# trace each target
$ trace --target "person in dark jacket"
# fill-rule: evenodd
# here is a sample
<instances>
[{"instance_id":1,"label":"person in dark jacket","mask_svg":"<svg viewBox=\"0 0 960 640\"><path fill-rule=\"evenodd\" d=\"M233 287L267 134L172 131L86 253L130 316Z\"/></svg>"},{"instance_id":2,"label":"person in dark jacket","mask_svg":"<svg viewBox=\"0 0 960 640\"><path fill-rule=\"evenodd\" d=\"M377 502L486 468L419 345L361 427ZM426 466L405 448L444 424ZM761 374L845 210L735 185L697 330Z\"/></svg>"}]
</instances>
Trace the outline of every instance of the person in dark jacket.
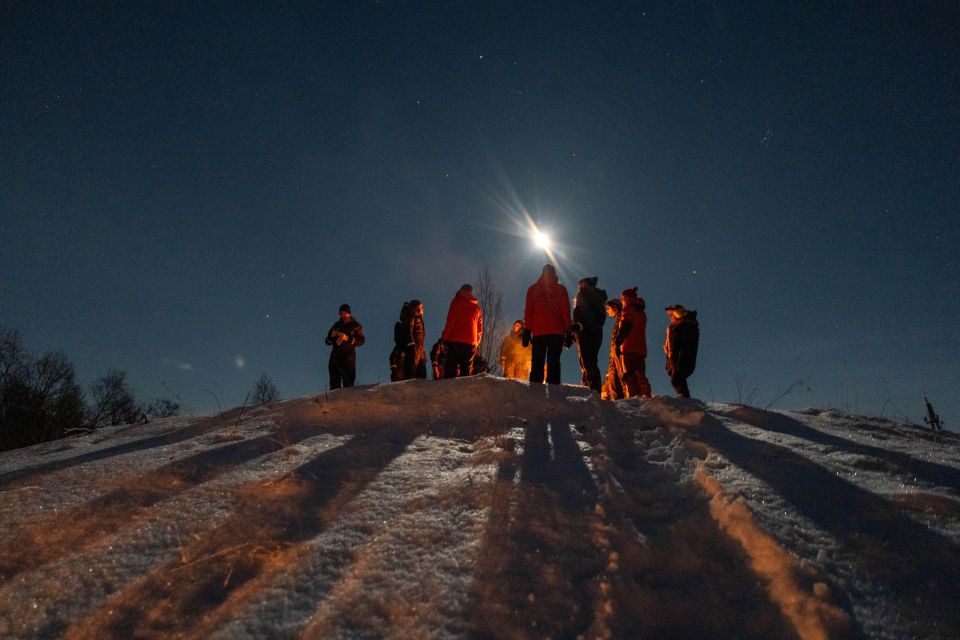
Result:
<instances>
[{"instance_id":1,"label":"person in dark jacket","mask_svg":"<svg viewBox=\"0 0 960 640\"><path fill-rule=\"evenodd\" d=\"M352 315L349 304L342 304L339 309L339 319L328 332L325 343L332 346L328 367L330 378L330 390L353 386L356 378L356 347L363 345L365 341L362 325Z\"/></svg>"},{"instance_id":2,"label":"person in dark jacket","mask_svg":"<svg viewBox=\"0 0 960 640\"><path fill-rule=\"evenodd\" d=\"M507 334L501 344L500 357L500 365L505 377L511 379L528 381L531 368L531 350L523 345L523 335L524 329L522 320L516 320L513 325L513 330Z\"/></svg>"},{"instance_id":3,"label":"person in dark jacket","mask_svg":"<svg viewBox=\"0 0 960 640\"><path fill-rule=\"evenodd\" d=\"M606 303L606 314L612 318L612 328L610 342L610 356L608 368L601 392L601 399L614 400L625 398L622 382L622 369L618 355L617 330L623 305L619 299L613 298Z\"/></svg>"},{"instance_id":4,"label":"person in dark jacket","mask_svg":"<svg viewBox=\"0 0 960 640\"><path fill-rule=\"evenodd\" d=\"M432 366L434 380L440 380L444 378L444 367L446 356L446 347L441 337L433 346L430 353L430 358Z\"/></svg>"},{"instance_id":5,"label":"person in dark jacket","mask_svg":"<svg viewBox=\"0 0 960 640\"><path fill-rule=\"evenodd\" d=\"M445 325L441 337L446 347L446 357L444 369L445 379L471 375L473 360L482 339L483 327L482 312L474 295L472 285L463 284L450 304Z\"/></svg>"},{"instance_id":6,"label":"person in dark jacket","mask_svg":"<svg viewBox=\"0 0 960 640\"><path fill-rule=\"evenodd\" d=\"M666 330L666 339L664 345L664 351L666 355L666 370L670 378L671 383L678 397L690 398L687 379L695 370L699 339L699 327L696 310L687 310L681 305L672 305L665 309L671 321Z\"/></svg>"},{"instance_id":7,"label":"person in dark jacket","mask_svg":"<svg viewBox=\"0 0 960 640\"><path fill-rule=\"evenodd\" d=\"M423 306L421 301L415 299L404 303L401 310L400 319L395 325L394 330L395 347L391 356L391 380L396 381L417 378L426 379L425 333L423 317Z\"/></svg>"},{"instance_id":8,"label":"person in dark jacket","mask_svg":"<svg viewBox=\"0 0 960 640\"><path fill-rule=\"evenodd\" d=\"M603 341L603 326L606 318L605 305L607 295L605 290L597 288L598 277L585 277L579 281L573 308L573 322L582 325L577 337L580 369L582 373L582 385L601 392L602 380L598 364L599 351Z\"/></svg>"},{"instance_id":9,"label":"person in dark jacket","mask_svg":"<svg viewBox=\"0 0 960 640\"><path fill-rule=\"evenodd\" d=\"M389 357L390 371L390 381L400 381L404 379L405 366L405 347L407 343L402 336L403 330L404 319L409 313L409 302L404 302L401 309L399 321L395 323L394 330L394 346Z\"/></svg>"},{"instance_id":10,"label":"person in dark jacket","mask_svg":"<svg viewBox=\"0 0 960 640\"><path fill-rule=\"evenodd\" d=\"M524 324L531 334L532 356L530 384L542 384L544 380L544 362L546 359L546 383L551 384L561 384L560 358L564 344L564 336L571 328L570 300L566 288L559 282L553 265L548 264L543 267L542 276L528 288L525 301Z\"/></svg>"},{"instance_id":11,"label":"person in dark jacket","mask_svg":"<svg viewBox=\"0 0 960 640\"><path fill-rule=\"evenodd\" d=\"M645 312L645 300L637 295L637 287L623 291L620 298L623 308L617 330L616 345L622 369L622 381L626 396L649 398L652 394L651 386L645 374L645 362L647 351L645 334L647 320Z\"/></svg>"}]
</instances>

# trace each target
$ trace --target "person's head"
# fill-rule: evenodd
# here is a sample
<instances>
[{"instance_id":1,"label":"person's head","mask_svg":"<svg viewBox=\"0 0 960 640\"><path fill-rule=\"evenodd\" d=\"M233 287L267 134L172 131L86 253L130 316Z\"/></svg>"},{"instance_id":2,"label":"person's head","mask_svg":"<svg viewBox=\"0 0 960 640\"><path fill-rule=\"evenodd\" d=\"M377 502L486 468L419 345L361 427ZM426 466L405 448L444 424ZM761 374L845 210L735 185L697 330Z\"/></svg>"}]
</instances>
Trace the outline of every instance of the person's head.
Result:
<instances>
[{"instance_id":1,"label":"person's head","mask_svg":"<svg viewBox=\"0 0 960 640\"><path fill-rule=\"evenodd\" d=\"M585 277L579 280L578 285L578 289L582 289L587 286L592 287L596 287L598 282L598 277Z\"/></svg>"},{"instance_id":2,"label":"person's head","mask_svg":"<svg viewBox=\"0 0 960 640\"><path fill-rule=\"evenodd\" d=\"M522 330L523 326L523 322L520 320L516 320L513 324L513 331L514 333L518 333Z\"/></svg>"},{"instance_id":3,"label":"person's head","mask_svg":"<svg viewBox=\"0 0 960 640\"><path fill-rule=\"evenodd\" d=\"M422 316L424 311L423 303L419 300L416 299L409 301L409 307L414 316Z\"/></svg>"},{"instance_id":4,"label":"person's head","mask_svg":"<svg viewBox=\"0 0 960 640\"><path fill-rule=\"evenodd\" d=\"M351 318L351 307L347 304L342 304L339 309L340 318L345 320Z\"/></svg>"},{"instance_id":5,"label":"person's head","mask_svg":"<svg viewBox=\"0 0 960 640\"><path fill-rule=\"evenodd\" d=\"M458 294L472 295L473 289L472 285L464 283L458 290Z\"/></svg>"},{"instance_id":6,"label":"person's head","mask_svg":"<svg viewBox=\"0 0 960 640\"><path fill-rule=\"evenodd\" d=\"M616 299L610 299L606 304L606 311L608 316L613 317L621 313L622 309L622 304L620 300Z\"/></svg>"},{"instance_id":7,"label":"person's head","mask_svg":"<svg viewBox=\"0 0 960 640\"><path fill-rule=\"evenodd\" d=\"M686 311L683 306L678 304L674 304L664 308L668 316L673 323L679 322L685 315Z\"/></svg>"},{"instance_id":8,"label":"person's head","mask_svg":"<svg viewBox=\"0 0 960 640\"><path fill-rule=\"evenodd\" d=\"M637 293L638 289L636 286L632 288L623 290L620 298L622 303L624 307L628 305L637 301L638 297Z\"/></svg>"}]
</instances>

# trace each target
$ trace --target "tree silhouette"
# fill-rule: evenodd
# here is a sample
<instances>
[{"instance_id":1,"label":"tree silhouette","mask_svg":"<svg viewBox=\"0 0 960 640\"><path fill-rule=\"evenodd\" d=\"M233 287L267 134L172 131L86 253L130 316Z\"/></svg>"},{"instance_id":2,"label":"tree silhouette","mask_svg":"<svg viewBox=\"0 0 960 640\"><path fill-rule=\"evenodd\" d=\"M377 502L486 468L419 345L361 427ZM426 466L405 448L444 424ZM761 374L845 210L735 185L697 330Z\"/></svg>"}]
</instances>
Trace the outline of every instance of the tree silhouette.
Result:
<instances>
[{"instance_id":1,"label":"tree silhouette","mask_svg":"<svg viewBox=\"0 0 960 640\"><path fill-rule=\"evenodd\" d=\"M258 380L251 395L251 404L257 406L279 401L282 397L279 391L269 376L264 372Z\"/></svg>"}]
</instances>

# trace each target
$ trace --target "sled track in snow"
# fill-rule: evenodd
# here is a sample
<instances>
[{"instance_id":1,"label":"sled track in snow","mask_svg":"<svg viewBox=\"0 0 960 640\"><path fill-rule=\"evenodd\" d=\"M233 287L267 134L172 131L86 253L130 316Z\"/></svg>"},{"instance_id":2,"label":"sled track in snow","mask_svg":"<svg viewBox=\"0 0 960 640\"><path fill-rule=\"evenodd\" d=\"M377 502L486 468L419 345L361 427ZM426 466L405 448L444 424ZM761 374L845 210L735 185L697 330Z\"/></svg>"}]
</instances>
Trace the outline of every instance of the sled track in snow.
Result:
<instances>
[{"instance_id":1,"label":"sled track in snow","mask_svg":"<svg viewBox=\"0 0 960 640\"><path fill-rule=\"evenodd\" d=\"M752 445L696 404L668 404L653 413L634 400L618 408L577 387L537 388L490 378L432 383L414 382L350 390L207 419L178 430L112 444L0 474L0 510L19 519L0 535L0 636L24 638L268 638L386 637L845 638L860 634L842 590L822 576L805 577L795 557L761 528L742 501L733 501L702 460L717 452L754 473L776 477L751 457L735 458ZM78 482L84 474L139 466L141 473L124 472L94 487ZM29 504L49 488L64 506L37 513ZM782 453L800 475L820 472ZM935 536L925 535L933 556L947 548ZM884 506L867 502L868 512L886 514ZM865 526L891 524L882 514ZM82 496L62 488L75 480ZM748 619L728 612L750 610ZM839 495L860 498L840 486Z\"/></svg>"}]
</instances>

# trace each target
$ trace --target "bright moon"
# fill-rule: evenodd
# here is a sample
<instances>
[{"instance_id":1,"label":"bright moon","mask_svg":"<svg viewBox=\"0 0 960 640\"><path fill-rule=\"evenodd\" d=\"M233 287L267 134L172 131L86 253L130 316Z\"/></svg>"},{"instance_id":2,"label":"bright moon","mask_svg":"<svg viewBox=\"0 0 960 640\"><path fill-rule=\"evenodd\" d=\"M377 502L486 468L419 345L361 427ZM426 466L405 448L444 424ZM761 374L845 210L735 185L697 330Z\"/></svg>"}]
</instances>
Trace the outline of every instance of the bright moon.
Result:
<instances>
[{"instance_id":1,"label":"bright moon","mask_svg":"<svg viewBox=\"0 0 960 640\"><path fill-rule=\"evenodd\" d=\"M536 245L540 248L546 251L550 250L551 242L549 237L540 231L536 230L533 235L533 240Z\"/></svg>"}]
</instances>

